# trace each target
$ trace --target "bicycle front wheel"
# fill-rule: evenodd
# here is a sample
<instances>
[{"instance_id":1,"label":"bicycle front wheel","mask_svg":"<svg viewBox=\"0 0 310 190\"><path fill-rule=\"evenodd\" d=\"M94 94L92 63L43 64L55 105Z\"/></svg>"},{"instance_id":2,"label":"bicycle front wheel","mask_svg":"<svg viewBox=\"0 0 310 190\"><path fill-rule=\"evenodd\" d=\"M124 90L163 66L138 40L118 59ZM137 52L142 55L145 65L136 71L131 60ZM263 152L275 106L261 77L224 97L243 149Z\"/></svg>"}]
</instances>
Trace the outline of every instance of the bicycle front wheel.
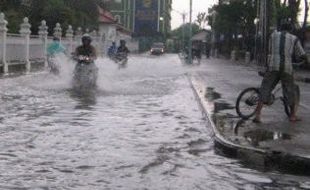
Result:
<instances>
[{"instance_id":1,"label":"bicycle front wheel","mask_svg":"<svg viewBox=\"0 0 310 190\"><path fill-rule=\"evenodd\" d=\"M259 89L257 88L248 88L243 91L240 94L237 99L236 104L236 111L239 116L243 119L248 119L254 116L259 100Z\"/></svg>"}]
</instances>

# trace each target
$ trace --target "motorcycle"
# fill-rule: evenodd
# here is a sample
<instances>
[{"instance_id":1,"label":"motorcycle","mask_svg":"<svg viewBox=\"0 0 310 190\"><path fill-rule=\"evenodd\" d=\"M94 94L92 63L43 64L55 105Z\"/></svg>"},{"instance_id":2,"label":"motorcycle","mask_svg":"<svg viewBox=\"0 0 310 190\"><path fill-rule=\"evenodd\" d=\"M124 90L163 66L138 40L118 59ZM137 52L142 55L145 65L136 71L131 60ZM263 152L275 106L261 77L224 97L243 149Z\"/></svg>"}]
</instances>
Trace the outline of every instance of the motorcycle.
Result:
<instances>
[{"instance_id":1,"label":"motorcycle","mask_svg":"<svg viewBox=\"0 0 310 190\"><path fill-rule=\"evenodd\" d=\"M78 62L76 65L74 72L73 83L73 85L74 89L81 90L86 90L91 89L96 87L98 74L98 69L94 62L94 60L87 56L78 56L77 60Z\"/></svg>"},{"instance_id":2,"label":"motorcycle","mask_svg":"<svg viewBox=\"0 0 310 190\"><path fill-rule=\"evenodd\" d=\"M191 58L191 62L189 62L190 60L188 51L184 53L186 54L185 55L184 57L187 63L190 63L195 64L197 62L198 65L200 65L201 61L201 53L198 51L194 49L193 48Z\"/></svg>"},{"instance_id":3,"label":"motorcycle","mask_svg":"<svg viewBox=\"0 0 310 190\"><path fill-rule=\"evenodd\" d=\"M48 55L47 62L48 60L48 65L50 73L54 74L55 75L59 75L60 73L60 65L56 60L55 56L54 55L50 55L49 57Z\"/></svg>"},{"instance_id":4,"label":"motorcycle","mask_svg":"<svg viewBox=\"0 0 310 190\"><path fill-rule=\"evenodd\" d=\"M115 62L116 63L119 65L119 68L125 68L127 65L128 60L128 56L127 53L116 53L113 58L113 59Z\"/></svg>"}]
</instances>

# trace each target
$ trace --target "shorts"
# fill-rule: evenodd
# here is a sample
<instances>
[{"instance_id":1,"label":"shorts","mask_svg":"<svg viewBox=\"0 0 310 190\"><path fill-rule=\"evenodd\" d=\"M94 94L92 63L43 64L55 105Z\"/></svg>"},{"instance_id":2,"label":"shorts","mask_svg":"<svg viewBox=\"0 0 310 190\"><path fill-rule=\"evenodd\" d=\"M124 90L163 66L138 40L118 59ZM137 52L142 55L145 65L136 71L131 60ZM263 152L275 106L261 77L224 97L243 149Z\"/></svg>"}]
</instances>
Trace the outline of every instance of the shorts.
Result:
<instances>
[{"instance_id":1,"label":"shorts","mask_svg":"<svg viewBox=\"0 0 310 190\"><path fill-rule=\"evenodd\" d=\"M297 101L297 95L295 94L295 90L294 77L291 75L286 73L282 73L278 71L272 71L266 73L262 82L260 90L261 99L264 104L268 104L271 100L272 92L280 80L282 84L283 97L286 97L289 105L294 106Z\"/></svg>"}]
</instances>

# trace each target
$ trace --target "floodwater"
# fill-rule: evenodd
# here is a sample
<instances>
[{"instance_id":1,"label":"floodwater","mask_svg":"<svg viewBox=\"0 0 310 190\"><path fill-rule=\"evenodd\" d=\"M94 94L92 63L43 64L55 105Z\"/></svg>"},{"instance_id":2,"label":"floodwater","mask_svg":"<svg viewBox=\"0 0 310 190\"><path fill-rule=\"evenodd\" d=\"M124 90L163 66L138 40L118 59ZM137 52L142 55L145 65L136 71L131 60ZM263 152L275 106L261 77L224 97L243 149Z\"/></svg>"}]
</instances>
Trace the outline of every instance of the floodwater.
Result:
<instances>
[{"instance_id":1,"label":"floodwater","mask_svg":"<svg viewBox=\"0 0 310 190\"><path fill-rule=\"evenodd\" d=\"M223 157L214 153L212 134L203 117L185 73L194 72L197 68L182 65L177 55L164 55L160 57L154 57L146 55L130 57L127 68L122 69L107 59L98 60L99 73L98 90L94 93L85 94L75 93L70 89L70 82L73 65L68 62L63 63L64 72L59 78L45 73L39 73L0 80L0 190L86 190L121 189L154 190L175 189L179 190L198 189L218 189L222 190L247 189L310 189L310 178L299 176L294 176L270 172L266 173L248 168L235 160Z\"/></svg>"}]
</instances>

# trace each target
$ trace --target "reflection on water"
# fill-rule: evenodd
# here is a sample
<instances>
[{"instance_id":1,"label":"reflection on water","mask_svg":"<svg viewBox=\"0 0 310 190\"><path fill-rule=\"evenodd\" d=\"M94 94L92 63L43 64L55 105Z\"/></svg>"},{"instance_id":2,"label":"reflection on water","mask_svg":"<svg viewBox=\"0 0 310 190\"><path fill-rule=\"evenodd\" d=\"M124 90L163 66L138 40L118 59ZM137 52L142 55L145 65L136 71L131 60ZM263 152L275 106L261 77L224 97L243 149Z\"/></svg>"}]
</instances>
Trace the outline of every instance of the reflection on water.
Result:
<instances>
[{"instance_id":1,"label":"reflection on water","mask_svg":"<svg viewBox=\"0 0 310 190\"><path fill-rule=\"evenodd\" d=\"M92 109L96 104L97 99L96 98L98 94L98 91L95 89L90 89L92 90L85 91L81 91L71 90L69 91L70 95L71 98L77 101L78 104L76 105L75 109Z\"/></svg>"},{"instance_id":2,"label":"reflection on water","mask_svg":"<svg viewBox=\"0 0 310 190\"><path fill-rule=\"evenodd\" d=\"M291 135L286 134L281 132L275 132L262 129L257 129L249 131L248 131L244 133L244 137L254 146L259 146L259 143L262 142L272 140L289 140L292 138Z\"/></svg>"},{"instance_id":3,"label":"reflection on water","mask_svg":"<svg viewBox=\"0 0 310 190\"><path fill-rule=\"evenodd\" d=\"M119 189L233 189L281 189L304 188L310 185L307 178L267 173L263 173L243 167L236 161L215 154L213 150L213 140L209 131L205 126L205 121L202 117L188 82L183 74L193 68L182 68L177 56L165 55L156 59L150 59L146 56L142 57L130 57L127 68L119 70L117 66L105 59L99 60L97 64L100 69L98 84L98 90L85 94L72 91L70 85L72 76L70 69L66 70L66 74L57 78L43 74L25 76L0 80L0 189L11 190L21 189L25 190L68 189L86 190ZM61 68L74 68L70 65Z\"/></svg>"},{"instance_id":4,"label":"reflection on water","mask_svg":"<svg viewBox=\"0 0 310 190\"><path fill-rule=\"evenodd\" d=\"M213 87L207 87L205 94L205 96L208 100L209 101L213 101L221 98L221 94L217 93L214 89Z\"/></svg>"}]
</instances>

